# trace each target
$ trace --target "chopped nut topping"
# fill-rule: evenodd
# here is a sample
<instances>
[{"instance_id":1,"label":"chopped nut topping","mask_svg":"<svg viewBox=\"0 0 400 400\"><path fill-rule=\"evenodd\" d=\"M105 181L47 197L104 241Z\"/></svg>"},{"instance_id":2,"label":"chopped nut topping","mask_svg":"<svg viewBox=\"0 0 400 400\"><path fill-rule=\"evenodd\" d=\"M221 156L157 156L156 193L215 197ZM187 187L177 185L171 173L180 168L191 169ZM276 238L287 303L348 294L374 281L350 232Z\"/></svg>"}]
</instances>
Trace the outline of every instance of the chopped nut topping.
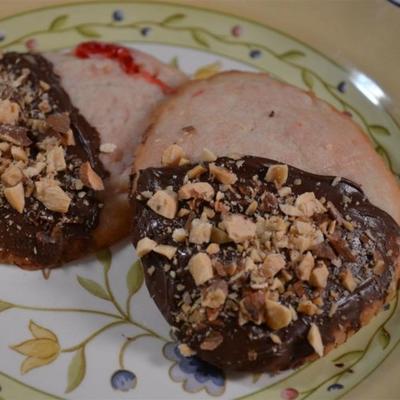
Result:
<instances>
[{"instance_id":1,"label":"chopped nut topping","mask_svg":"<svg viewBox=\"0 0 400 400\"><path fill-rule=\"evenodd\" d=\"M250 321L254 322L257 326L264 322L265 316L265 296L262 291L255 291L257 292L252 292L244 297L240 302L239 324L243 325Z\"/></svg>"},{"instance_id":2,"label":"chopped nut topping","mask_svg":"<svg viewBox=\"0 0 400 400\"><path fill-rule=\"evenodd\" d=\"M206 252L210 255L217 254L220 250L220 246L216 243L212 243L210 244L209 244L206 250Z\"/></svg>"},{"instance_id":3,"label":"chopped nut topping","mask_svg":"<svg viewBox=\"0 0 400 400\"><path fill-rule=\"evenodd\" d=\"M283 305L278 302L270 300L271 299L266 298L265 301L266 315L265 313L266 322L269 327L274 330L278 330L285 327L289 325L292 320L292 314L291 310L287 307Z\"/></svg>"},{"instance_id":4,"label":"chopped nut topping","mask_svg":"<svg viewBox=\"0 0 400 400\"><path fill-rule=\"evenodd\" d=\"M247 219L242 215L238 214L232 214L224 217L224 224L229 237L236 243L241 243L254 237L256 233L256 224L251 221Z\"/></svg>"},{"instance_id":5,"label":"chopped nut topping","mask_svg":"<svg viewBox=\"0 0 400 400\"><path fill-rule=\"evenodd\" d=\"M272 182L276 183L276 185L280 187L286 183L288 176L288 166L286 165L280 165L276 164L278 165L273 165L269 167L268 171L265 178L267 182Z\"/></svg>"},{"instance_id":6,"label":"chopped nut topping","mask_svg":"<svg viewBox=\"0 0 400 400\"><path fill-rule=\"evenodd\" d=\"M177 166L179 165L181 160L185 155L183 149L178 145L174 144L169 146L168 146L163 153L161 164L165 166Z\"/></svg>"},{"instance_id":7,"label":"chopped nut topping","mask_svg":"<svg viewBox=\"0 0 400 400\"><path fill-rule=\"evenodd\" d=\"M191 257L188 264L189 270L197 286L201 285L213 278L214 274L210 257L205 253L199 253Z\"/></svg>"},{"instance_id":8,"label":"chopped nut topping","mask_svg":"<svg viewBox=\"0 0 400 400\"><path fill-rule=\"evenodd\" d=\"M285 267L286 261L285 263L285 258L280 254L268 254L264 260L263 265L263 269L265 273L266 277L270 278L274 277L277 273Z\"/></svg>"},{"instance_id":9,"label":"chopped nut topping","mask_svg":"<svg viewBox=\"0 0 400 400\"><path fill-rule=\"evenodd\" d=\"M71 203L70 197L59 187L55 181L50 180L46 179L35 182L35 197L47 208L52 211L63 213L68 212L69 207Z\"/></svg>"},{"instance_id":10,"label":"chopped nut topping","mask_svg":"<svg viewBox=\"0 0 400 400\"><path fill-rule=\"evenodd\" d=\"M219 167L212 163L209 166L210 174L216 178L221 183L226 185L230 185L234 184L237 180L237 178L236 174L230 172L225 168Z\"/></svg>"},{"instance_id":11,"label":"chopped nut topping","mask_svg":"<svg viewBox=\"0 0 400 400\"><path fill-rule=\"evenodd\" d=\"M325 263L321 261L319 261L317 267L314 268L311 273L310 282L311 285L318 288L325 288L327 285L328 275L329 277L329 271Z\"/></svg>"},{"instance_id":12,"label":"chopped nut topping","mask_svg":"<svg viewBox=\"0 0 400 400\"><path fill-rule=\"evenodd\" d=\"M166 257L171 260L174 257L177 250L177 248L173 246L165 245L157 245L153 250L153 251Z\"/></svg>"},{"instance_id":13,"label":"chopped nut topping","mask_svg":"<svg viewBox=\"0 0 400 400\"><path fill-rule=\"evenodd\" d=\"M212 308L218 308L222 306L225 302L228 292L228 286L226 282L222 280L218 280L212 284L206 289L202 299L202 306Z\"/></svg>"},{"instance_id":14,"label":"chopped nut topping","mask_svg":"<svg viewBox=\"0 0 400 400\"><path fill-rule=\"evenodd\" d=\"M56 146L48 151L47 154L47 173L51 174L52 173L65 170L66 168L66 164L64 156L64 149L60 146ZM90 166L89 162L88 165Z\"/></svg>"},{"instance_id":15,"label":"chopped nut topping","mask_svg":"<svg viewBox=\"0 0 400 400\"><path fill-rule=\"evenodd\" d=\"M172 191L163 190L159 190L148 200L147 204L153 211L162 216L169 219L173 219L176 215L178 203L176 193Z\"/></svg>"},{"instance_id":16,"label":"chopped nut topping","mask_svg":"<svg viewBox=\"0 0 400 400\"><path fill-rule=\"evenodd\" d=\"M315 315L318 311L318 307L313 303L309 300L305 300L305 301L300 302L297 308L297 312L311 316Z\"/></svg>"},{"instance_id":17,"label":"chopped nut topping","mask_svg":"<svg viewBox=\"0 0 400 400\"><path fill-rule=\"evenodd\" d=\"M7 99L5 100L0 100L0 123L3 124L8 124L13 125L18 121L20 112L20 108L18 104Z\"/></svg>"},{"instance_id":18,"label":"chopped nut topping","mask_svg":"<svg viewBox=\"0 0 400 400\"><path fill-rule=\"evenodd\" d=\"M181 344L177 347L179 348L179 352L185 357L191 357L195 355L196 353L195 351L190 348L187 344Z\"/></svg>"},{"instance_id":19,"label":"chopped nut topping","mask_svg":"<svg viewBox=\"0 0 400 400\"><path fill-rule=\"evenodd\" d=\"M319 214L327 211L318 199L316 199L314 192L307 192L300 195L296 198L295 205L306 217L311 217L315 214Z\"/></svg>"},{"instance_id":20,"label":"chopped nut topping","mask_svg":"<svg viewBox=\"0 0 400 400\"><path fill-rule=\"evenodd\" d=\"M193 179L198 177L202 175L203 173L207 172L207 169L201 165L199 164L188 171L186 175L189 179Z\"/></svg>"},{"instance_id":21,"label":"chopped nut topping","mask_svg":"<svg viewBox=\"0 0 400 400\"><path fill-rule=\"evenodd\" d=\"M172 235L173 240L177 242L181 242L185 241L185 240L187 236L187 232L185 229L181 228L175 228Z\"/></svg>"},{"instance_id":22,"label":"chopped nut topping","mask_svg":"<svg viewBox=\"0 0 400 400\"><path fill-rule=\"evenodd\" d=\"M1 178L2 182L7 186L15 186L19 183L20 183L23 177L22 173L20 168L15 165L11 165L2 173Z\"/></svg>"},{"instance_id":23,"label":"chopped nut topping","mask_svg":"<svg viewBox=\"0 0 400 400\"><path fill-rule=\"evenodd\" d=\"M104 185L102 180L99 175L95 172L88 161L81 165L80 172L80 178L84 185L96 191L100 191L104 190Z\"/></svg>"},{"instance_id":24,"label":"chopped nut topping","mask_svg":"<svg viewBox=\"0 0 400 400\"><path fill-rule=\"evenodd\" d=\"M22 213L24 209L25 205L24 189L22 183L18 183L17 185L12 187L6 188L4 190L4 194L7 200L12 207L20 213Z\"/></svg>"},{"instance_id":25,"label":"chopped nut topping","mask_svg":"<svg viewBox=\"0 0 400 400\"><path fill-rule=\"evenodd\" d=\"M304 256L301 261L296 270L297 276L303 281L307 281L310 279L311 271L313 270L315 262L314 258L311 252L309 250Z\"/></svg>"},{"instance_id":26,"label":"chopped nut topping","mask_svg":"<svg viewBox=\"0 0 400 400\"><path fill-rule=\"evenodd\" d=\"M198 182L196 183L189 183L183 186L179 190L178 195L180 200L193 198L206 200L207 201L211 201L213 198L215 193L213 187L209 183L203 182Z\"/></svg>"},{"instance_id":27,"label":"chopped nut topping","mask_svg":"<svg viewBox=\"0 0 400 400\"><path fill-rule=\"evenodd\" d=\"M207 243L210 241L212 226L210 223L201 220L196 218L192 220L189 238L189 242L198 244Z\"/></svg>"},{"instance_id":28,"label":"chopped nut topping","mask_svg":"<svg viewBox=\"0 0 400 400\"><path fill-rule=\"evenodd\" d=\"M213 162L217 160L217 156L210 150L204 147L201 155L201 159L206 162Z\"/></svg>"},{"instance_id":29,"label":"chopped nut topping","mask_svg":"<svg viewBox=\"0 0 400 400\"><path fill-rule=\"evenodd\" d=\"M352 292L356 289L357 285L357 282L354 277L351 271L349 270L347 270L340 274L342 284L348 291Z\"/></svg>"},{"instance_id":30,"label":"chopped nut topping","mask_svg":"<svg viewBox=\"0 0 400 400\"><path fill-rule=\"evenodd\" d=\"M14 160L19 161L24 161L24 162L28 161L28 157L27 154L23 148L15 146L12 146L11 149L11 153Z\"/></svg>"},{"instance_id":31,"label":"chopped nut topping","mask_svg":"<svg viewBox=\"0 0 400 400\"><path fill-rule=\"evenodd\" d=\"M137 245L136 246L136 250L137 256L141 258L142 257L154 250L154 249L157 245L157 243L151 239L147 237L145 237L138 241Z\"/></svg>"},{"instance_id":32,"label":"chopped nut topping","mask_svg":"<svg viewBox=\"0 0 400 400\"><path fill-rule=\"evenodd\" d=\"M46 121L47 125L51 128L56 132L60 133L65 134L70 130L70 119L68 115L66 114L55 113L48 116L47 115Z\"/></svg>"},{"instance_id":33,"label":"chopped nut topping","mask_svg":"<svg viewBox=\"0 0 400 400\"><path fill-rule=\"evenodd\" d=\"M318 326L313 323L312 323L308 332L307 337L309 343L320 357L322 357L324 353L324 347L321 336Z\"/></svg>"}]
</instances>

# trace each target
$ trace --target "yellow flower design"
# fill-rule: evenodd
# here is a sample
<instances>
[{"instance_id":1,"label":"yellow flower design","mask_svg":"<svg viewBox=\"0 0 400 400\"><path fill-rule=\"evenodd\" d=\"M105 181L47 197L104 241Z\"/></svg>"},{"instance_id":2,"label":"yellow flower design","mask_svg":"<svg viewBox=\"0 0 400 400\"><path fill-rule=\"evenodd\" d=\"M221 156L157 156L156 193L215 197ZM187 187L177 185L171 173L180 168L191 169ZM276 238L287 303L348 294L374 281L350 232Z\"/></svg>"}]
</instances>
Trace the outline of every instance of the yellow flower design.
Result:
<instances>
[{"instance_id":1,"label":"yellow flower design","mask_svg":"<svg viewBox=\"0 0 400 400\"><path fill-rule=\"evenodd\" d=\"M34 322L30 320L29 329L34 338L13 346L10 346L10 348L26 357L21 366L21 373L24 374L35 368L41 367L47 365L56 360L60 353L60 347L57 336L51 331L38 325Z\"/></svg>"},{"instance_id":2,"label":"yellow flower design","mask_svg":"<svg viewBox=\"0 0 400 400\"><path fill-rule=\"evenodd\" d=\"M214 63L206 65L196 70L196 71L193 76L194 79L206 79L218 73L221 69L221 63L219 62L214 62Z\"/></svg>"}]
</instances>

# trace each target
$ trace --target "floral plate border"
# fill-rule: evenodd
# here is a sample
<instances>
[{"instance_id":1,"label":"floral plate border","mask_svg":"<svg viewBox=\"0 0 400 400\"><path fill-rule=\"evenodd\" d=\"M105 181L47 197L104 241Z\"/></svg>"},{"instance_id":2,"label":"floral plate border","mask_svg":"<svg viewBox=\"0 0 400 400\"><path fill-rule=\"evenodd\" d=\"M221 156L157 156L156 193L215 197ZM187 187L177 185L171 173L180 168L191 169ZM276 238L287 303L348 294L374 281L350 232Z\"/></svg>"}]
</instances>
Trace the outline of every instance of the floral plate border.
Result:
<instances>
[{"instance_id":1,"label":"floral plate border","mask_svg":"<svg viewBox=\"0 0 400 400\"><path fill-rule=\"evenodd\" d=\"M400 145L400 127L391 116L372 104L358 92L344 69L299 41L254 22L213 11L163 3L132 1L106 1L50 7L1 20L0 49L25 50L65 48L81 40L91 38L136 43L172 45L227 57L259 70L270 72L278 78L313 91L346 113L350 113L369 135L378 153L382 155L394 173L399 174L400 160L395 153ZM120 368L110 377L113 389L125 391L134 389L137 383L136 375L124 367L124 354L128 346L142 338L151 337L165 342L163 355L174 363L168 372L173 381L182 382L183 389L192 393L205 389L208 394L216 396L224 394L225 378L221 371L212 370L195 358L183 359L174 343L131 317L130 302L142 286L143 273L137 261L129 270L125 279L128 292L125 308L120 305L112 292L108 276L111 266L111 252L104 252L98 256L103 266L104 284L77 275L78 284L93 296L111 303L117 312L112 314L102 311L79 309L50 309L20 305L0 300L0 312L10 312L17 309L32 312L67 312L92 313L116 319L94 332L83 341L71 347L63 347L55 333L31 320L28 325L32 337L10 348L26 357L21 365L21 372L25 373L52 363L64 353L73 353L68 372L67 394L73 392L85 378L86 366L85 346L103 332L120 324L130 324L139 329L139 333L127 338L121 347L119 359ZM400 336L393 328L400 318L397 299L387 311L376 318L373 324L325 359L307 366L273 383L269 383L241 398L252 399L269 397L287 399L338 398L353 387L383 361L399 342ZM195 78L204 78L218 71L221 65L217 62L198 68ZM309 388L306 377L317 376L322 364L325 376ZM4 389L14 379L1 373L1 382ZM43 18L26 21L25 17L31 17L38 13ZM25 21L29 29L27 33L19 33ZM45 394L37 391L39 398L44 398ZM256 376L252 379L257 382L260 377Z\"/></svg>"}]
</instances>

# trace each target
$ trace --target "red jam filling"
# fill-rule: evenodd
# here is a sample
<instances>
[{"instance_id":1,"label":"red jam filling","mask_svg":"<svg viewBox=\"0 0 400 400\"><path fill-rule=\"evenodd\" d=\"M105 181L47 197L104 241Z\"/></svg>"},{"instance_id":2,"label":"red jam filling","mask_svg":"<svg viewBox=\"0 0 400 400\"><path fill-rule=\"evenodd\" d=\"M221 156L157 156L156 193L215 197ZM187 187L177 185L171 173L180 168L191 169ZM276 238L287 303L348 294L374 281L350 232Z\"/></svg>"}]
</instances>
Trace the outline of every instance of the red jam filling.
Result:
<instances>
[{"instance_id":1,"label":"red jam filling","mask_svg":"<svg viewBox=\"0 0 400 400\"><path fill-rule=\"evenodd\" d=\"M175 90L158 78L142 68L139 64L136 63L131 49L114 44L105 43L93 41L84 42L78 45L75 49L75 55L79 58L90 58L96 56L98 56L116 61L124 72L129 75L138 75L150 83L159 86L165 94L172 94Z\"/></svg>"}]
</instances>

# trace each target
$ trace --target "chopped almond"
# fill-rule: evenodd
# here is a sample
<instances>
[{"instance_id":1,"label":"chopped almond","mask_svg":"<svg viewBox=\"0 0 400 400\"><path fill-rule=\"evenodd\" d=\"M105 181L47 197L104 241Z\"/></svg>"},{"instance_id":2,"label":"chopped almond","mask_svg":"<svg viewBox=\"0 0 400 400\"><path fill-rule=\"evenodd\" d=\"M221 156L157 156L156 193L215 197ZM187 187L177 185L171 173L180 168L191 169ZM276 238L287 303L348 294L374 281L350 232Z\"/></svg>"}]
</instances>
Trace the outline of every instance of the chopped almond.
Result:
<instances>
[{"instance_id":1,"label":"chopped almond","mask_svg":"<svg viewBox=\"0 0 400 400\"><path fill-rule=\"evenodd\" d=\"M305 192L297 197L295 203L295 207L299 209L305 217L311 217L315 214L326 212L326 208L322 204L315 196L314 192Z\"/></svg>"},{"instance_id":2,"label":"chopped almond","mask_svg":"<svg viewBox=\"0 0 400 400\"><path fill-rule=\"evenodd\" d=\"M206 249L206 252L211 255L216 254L220 251L220 246L216 243L212 243L208 245Z\"/></svg>"},{"instance_id":3,"label":"chopped almond","mask_svg":"<svg viewBox=\"0 0 400 400\"><path fill-rule=\"evenodd\" d=\"M157 243L151 239L147 237L145 237L138 241L138 242L136 246L136 252L138 257L142 257L154 250L154 249L157 245Z\"/></svg>"},{"instance_id":4,"label":"chopped almond","mask_svg":"<svg viewBox=\"0 0 400 400\"><path fill-rule=\"evenodd\" d=\"M14 165L10 165L4 172L1 176L1 180L5 185L10 187L15 186L19 183L20 183L23 177L23 175L20 168Z\"/></svg>"},{"instance_id":5,"label":"chopped almond","mask_svg":"<svg viewBox=\"0 0 400 400\"><path fill-rule=\"evenodd\" d=\"M210 223L201 220L197 218L192 220L191 227L189 237L189 242L193 243L198 244L208 243L210 241L212 226Z\"/></svg>"},{"instance_id":6,"label":"chopped almond","mask_svg":"<svg viewBox=\"0 0 400 400\"><path fill-rule=\"evenodd\" d=\"M68 212L71 200L67 194L58 186L56 182L51 180L43 179L35 183L35 197L47 208L52 211L63 213Z\"/></svg>"},{"instance_id":7,"label":"chopped almond","mask_svg":"<svg viewBox=\"0 0 400 400\"><path fill-rule=\"evenodd\" d=\"M310 282L311 285L318 288L324 288L327 286L327 282L329 274L329 271L325 263L319 260L317 268L316 266L311 273Z\"/></svg>"},{"instance_id":8,"label":"chopped almond","mask_svg":"<svg viewBox=\"0 0 400 400\"><path fill-rule=\"evenodd\" d=\"M186 175L189 179L192 179L197 177L200 176L208 170L203 166L199 164L198 164L187 172Z\"/></svg>"},{"instance_id":9,"label":"chopped almond","mask_svg":"<svg viewBox=\"0 0 400 400\"><path fill-rule=\"evenodd\" d=\"M190 258L188 265L189 270L197 286L201 285L209 280L213 278L214 274L210 257L205 253L198 253Z\"/></svg>"},{"instance_id":10,"label":"chopped almond","mask_svg":"<svg viewBox=\"0 0 400 400\"><path fill-rule=\"evenodd\" d=\"M263 269L266 276L266 277L271 278L275 276L278 272L284 268L286 263L284 258L283 255L279 254L268 254L264 260L263 265Z\"/></svg>"},{"instance_id":11,"label":"chopped almond","mask_svg":"<svg viewBox=\"0 0 400 400\"><path fill-rule=\"evenodd\" d=\"M184 185L180 188L178 193L179 199L183 199L186 200L192 198L198 199L202 199L210 202L213 198L215 193L213 187L209 183L203 182L197 182L195 183L189 183Z\"/></svg>"},{"instance_id":12,"label":"chopped almond","mask_svg":"<svg viewBox=\"0 0 400 400\"><path fill-rule=\"evenodd\" d=\"M271 300L266 296L265 301L266 314L265 316L267 325L274 330L278 330L285 327L289 325L292 320L292 314L291 310L287 307L275 301Z\"/></svg>"},{"instance_id":13,"label":"chopped almond","mask_svg":"<svg viewBox=\"0 0 400 400\"><path fill-rule=\"evenodd\" d=\"M185 357L191 357L195 355L196 353L195 351L191 349L188 345L183 343L178 346L179 350L180 353Z\"/></svg>"},{"instance_id":14,"label":"chopped almond","mask_svg":"<svg viewBox=\"0 0 400 400\"><path fill-rule=\"evenodd\" d=\"M342 285L349 291L352 292L356 289L357 285L357 282L354 277L352 273L349 269L348 269L343 272L342 272L340 276Z\"/></svg>"},{"instance_id":15,"label":"chopped almond","mask_svg":"<svg viewBox=\"0 0 400 400\"><path fill-rule=\"evenodd\" d=\"M181 160L185 155L183 150L179 145L173 144L172 144L165 149L163 153L161 162L163 166L177 166L179 165Z\"/></svg>"},{"instance_id":16,"label":"chopped almond","mask_svg":"<svg viewBox=\"0 0 400 400\"><path fill-rule=\"evenodd\" d=\"M307 337L309 343L320 357L322 357L324 352L324 347L319 329L314 323L312 323L308 332Z\"/></svg>"},{"instance_id":17,"label":"chopped almond","mask_svg":"<svg viewBox=\"0 0 400 400\"><path fill-rule=\"evenodd\" d=\"M231 172L227 169L222 167L217 166L213 163L209 165L209 170L211 175L215 177L219 182L225 185L230 185L234 184L237 180L237 175Z\"/></svg>"},{"instance_id":18,"label":"chopped almond","mask_svg":"<svg viewBox=\"0 0 400 400\"><path fill-rule=\"evenodd\" d=\"M104 186L103 182L101 178L93 169L88 161L87 161L81 165L80 170L80 179L83 183L86 186L96 191L100 191L104 190Z\"/></svg>"},{"instance_id":19,"label":"chopped almond","mask_svg":"<svg viewBox=\"0 0 400 400\"><path fill-rule=\"evenodd\" d=\"M62 171L66 169L66 164L64 154L64 150L61 146L57 146L50 149L47 153L47 173L50 174L50 173Z\"/></svg>"},{"instance_id":20,"label":"chopped almond","mask_svg":"<svg viewBox=\"0 0 400 400\"><path fill-rule=\"evenodd\" d=\"M223 220L224 224L229 237L236 243L241 243L247 240L254 238L256 234L256 224L253 222L247 219L241 214L232 214L227 216Z\"/></svg>"},{"instance_id":21,"label":"chopped almond","mask_svg":"<svg viewBox=\"0 0 400 400\"><path fill-rule=\"evenodd\" d=\"M4 194L7 200L12 207L20 213L22 213L24 209L25 205L25 201L24 190L22 183L18 183L18 184L12 187L6 188L4 190Z\"/></svg>"},{"instance_id":22,"label":"chopped almond","mask_svg":"<svg viewBox=\"0 0 400 400\"><path fill-rule=\"evenodd\" d=\"M176 193L172 191L164 190L159 190L148 200L147 204L153 211L162 216L169 219L173 219L176 215L178 203Z\"/></svg>"},{"instance_id":23,"label":"chopped almond","mask_svg":"<svg viewBox=\"0 0 400 400\"><path fill-rule=\"evenodd\" d=\"M0 124L6 124L15 125L15 124L19 118L20 110L20 108L18 104L7 99L5 100L0 100Z\"/></svg>"},{"instance_id":24,"label":"chopped almond","mask_svg":"<svg viewBox=\"0 0 400 400\"><path fill-rule=\"evenodd\" d=\"M153 251L166 257L171 260L174 256L177 250L177 248L173 246L165 245L157 245L153 250Z\"/></svg>"},{"instance_id":25,"label":"chopped almond","mask_svg":"<svg viewBox=\"0 0 400 400\"><path fill-rule=\"evenodd\" d=\"M296 271L298 278L304 281L308 281L310 278L311 272L314 267L315 262L314 258L311 253L311 252L308 251L303 257L296 269Z\"/></svg>"},{"instance_id":26,"label":"chopped almond","mask_svg":"<svg viewBox=\"0 0 400 400\"><path fill-rule=\"evenodd\" d=\"M280 187L286 183L288 176L288 166L286 165L282 165L276 164L278 165L274 165L270 166L268 170L265 178L267 182L272 182L276 183L277 186Z\"/></svg>"},{"instance_id":27,"label":"chopped almond","mask_svg":"<svg viewBox=\"0 0 400 400\"><path fill-rule=\"evenodd\" d=\"M228 292L228 286L225 280L220 280L215 282L209 287L205 291L202 300L202 306L212 308L218 308L224 305Z\"/></svg>"},{"instance_id":28,"label":"chopped almond","mask_svg":"<svg viewBox=\"0 0 400 400\"><path fill-rule=\"evenodd\" d=\"M27 154L23 148L16 146L12 146L11 149L11 153L12 155L14 160L19 161L24 161L24 162L28 161L28 157Z\"/></svg>"},{"instance_id":29,"label":"chopped almond","mask_svg":"<svg viewBox=\"0 0 400 400\"><path fill-rule=\"evenodd\" d=\"M305 301L300 302L297 308L297 312L311 316L315 315L318 311L318 309L317 305L316 305L309 300L305 300Z\"/></svg>"},{"instance_id":30,"label":"chopped almond","mask_svg":"<svg viewBox=\"0 0 400 400\"><path fill-rule=\"evenodd\" d=\"M181 228L175 228L172 235L173 240L177 242L181 242L185 241L185 240L187 236L187 232L185 229Z\"/></svg>"},{"instance_id":31,"label":"chopped almond","mask_svg":"<svg viewBox=\"0 0 400 400\"><path fill-rule=\"evenodd\" d=\"M201 159L206 162L213 162L217 160L217 156L210 150L204 147L201 155Z\"/></svg>"}]
</instances>

